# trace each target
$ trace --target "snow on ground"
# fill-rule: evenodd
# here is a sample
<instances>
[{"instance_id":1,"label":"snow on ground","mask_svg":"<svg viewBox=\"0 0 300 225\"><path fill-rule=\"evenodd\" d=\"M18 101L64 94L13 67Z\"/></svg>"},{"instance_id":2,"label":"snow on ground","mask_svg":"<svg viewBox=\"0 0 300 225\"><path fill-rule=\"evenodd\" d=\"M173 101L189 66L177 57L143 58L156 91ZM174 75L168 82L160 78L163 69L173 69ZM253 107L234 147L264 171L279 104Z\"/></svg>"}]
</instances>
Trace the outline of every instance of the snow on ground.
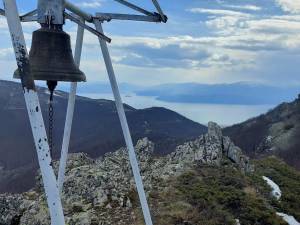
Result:
<instances>
[{"instance_id":1,"label":"snow on ground","mask_svg":"<svg viewBox=\"0 0 300 225\"><path fill-rule=\"evenodd\" d=\"M273 181L270 178L263 176L263 178L272 189L272 195L278 200L280 199L281 195L281 191L278 185Z\"/></svg>"},{"instance_id":2,"label":"snow on ground","mask_svg":"<svg viewBox=\"0 0 300 225\"><path fill-rule=\"evenodd\" d=\"M263 178L272 189L272 195L278 200L279 200L282 194L282 193L278 185L273 181L270 178L263 176ZM290 225L300 225L300 223L292 216L282 213L277 212L276 214L281 217L282 217L284 221L285 221Z\"/></svg>"},{"instance_id":3,"label":"snow on ground","mask_svg":"<svg viewBox=\"0 0 300 225\"><path fill-rule=\"evenodd\" d=\"M292 216L286 215L288 214L280 213L276 213L277 215L283 218L283 220L284 220L290 225L300 225L300 223Z\"/></svg>"}]
</instances>

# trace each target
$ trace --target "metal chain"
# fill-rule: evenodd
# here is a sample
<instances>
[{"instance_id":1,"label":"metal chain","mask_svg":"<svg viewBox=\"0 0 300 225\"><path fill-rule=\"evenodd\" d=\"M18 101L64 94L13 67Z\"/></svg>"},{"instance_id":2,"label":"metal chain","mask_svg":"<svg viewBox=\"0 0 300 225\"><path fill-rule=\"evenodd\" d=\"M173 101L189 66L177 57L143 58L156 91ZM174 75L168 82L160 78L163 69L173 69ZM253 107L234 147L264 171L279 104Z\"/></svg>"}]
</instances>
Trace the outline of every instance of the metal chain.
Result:
<instances>
[{"instance_id":1,"label":"metal chain","mask_svg":"<svg viewBox=\"0 0 300 225\"><path fill-rule=\"evenodd\" d=\"M51 93L50 96L49 106L48 111L49 122L48 127L48 141L50 153L51 158L53 158L53 126L54 122L53 124L54 119L53 118L54 114L53 101L53 97L51 95L53 95L53 93Z\"/></svg>"},{"instance_id":2,"label":"metal chain","mask_svg":"<svg viewBox=\"0 0 300 225\"><path fill-rule=\"evenodd\" d=\"M54 112L53 101L53 97L54 91L57 85L57 81L47 81L47 85L50 92L49 104L48 113L49 120L48 129L48 140L49 148L51 159L53 159L53 138L54 120Z\"/></svg>"}]
</instances>

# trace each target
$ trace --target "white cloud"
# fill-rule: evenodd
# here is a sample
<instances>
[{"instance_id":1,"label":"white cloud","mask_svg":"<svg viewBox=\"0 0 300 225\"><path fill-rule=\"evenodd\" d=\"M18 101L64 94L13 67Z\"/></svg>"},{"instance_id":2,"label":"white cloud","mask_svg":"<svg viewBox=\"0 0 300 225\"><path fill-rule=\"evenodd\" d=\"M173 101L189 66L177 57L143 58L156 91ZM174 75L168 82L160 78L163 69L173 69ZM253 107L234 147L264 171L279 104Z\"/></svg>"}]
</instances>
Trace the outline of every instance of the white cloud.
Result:
<instances>
[{"instance_id":1,"label":"white cloud","mask_svg":"<svg viewBox=\"0 0 300 225\"><path fill-rule=\"evenodd\" d=\"M251 15L249 14L232 10L228 10L214 9L194 8L187 10L193 13L197 13L208 14L219 16L229 16L244 17L248 17Z\"/></svg>"},{"instance_id":2,"label":"white cloud","mask_svg":"<svg viewBox=\"0 0 300 225\"><path fill-rule=\"evenodd\" d=\"M224 5L227 7L234 9L244 10L257 11L261 11L262 9L261 7L254 5Z\"/></svg>"},{"instance_id":3,"label":"white cloud","mask_svg":"<svg viewBox=\"0 0 300 225\"><path fill-rule=\"evenodd\" d=\"M13 59L14 53L13 48L3 48L1 49L0 50L0 60L9 60Z\"/></svg>"},{"instance_id":4,"label":"white cloud","mask_svg":"<svg viewBox=\"0 0 300 225\"><path fill-rule=\"evenodd\" d=\"M76 5L83 8L98 8L102 6L102 1L100 0L94 0L92 1L83 1L77 4Z\"/></svg>"},{"instance_id":5,"label":"white cloud","mask_svg":"<svg viewBox=\"0 0 300 225\"><path fill-rule=\"evenodd\" d=\"M0 19L0 29L8 28L7 27L7 23L5 18L1 16Z\"/></svg>"},{"instance_id":6,"label":"white cloud","mask_svg":"<svg viewBox=\"0 0 300 225\"><path fill-rule=\"evenodd\" d=\"M276 0L277 3L284 11L292 13L300 13L300 1L298 0Z\"/></svg>"}]
</instances>

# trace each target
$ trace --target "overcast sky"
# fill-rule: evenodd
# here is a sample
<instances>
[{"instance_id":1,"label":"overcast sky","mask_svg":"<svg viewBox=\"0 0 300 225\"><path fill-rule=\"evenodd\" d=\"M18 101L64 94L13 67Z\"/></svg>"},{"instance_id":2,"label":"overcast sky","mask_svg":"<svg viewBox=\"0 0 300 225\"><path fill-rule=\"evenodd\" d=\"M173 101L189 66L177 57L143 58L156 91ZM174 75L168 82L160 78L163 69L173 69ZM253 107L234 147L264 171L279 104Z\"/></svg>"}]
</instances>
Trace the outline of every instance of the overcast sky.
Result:
<instances>
[{"instance_id":1,"label":"overcast sky","mask_svg":"<svg viewBox=\"0 0 300 225\"><path fill-rule=\"evenodd\" d=\"M148 85L179 82L215 83L249 81L277 85L300 85L300 0L160 0L162 6L170 21L166 24L150 24L138 22L114 22L106 23L104 27L107 35L114 41L109 45L119 82ZM97 40L92 34L86 32L81 67L86 74L89 81L107 81L106 75ZM10 80L16 67L5 19L0 17L0 72L1 78ZM72 1L84 9L91 12L133 12L111 0L102 0L80 1ZM19 0L18 3L20 12L25 12L35 7L37 1L27 0ZM36 23L26 23L24 27L27 43L30 48L31 32L39 27ZM71 34L73 46L76 32L76 26L68 21L65 30ZM151 11L155 11L150 0L135 0L135 2Z\"/></svg>"}]
</instances>

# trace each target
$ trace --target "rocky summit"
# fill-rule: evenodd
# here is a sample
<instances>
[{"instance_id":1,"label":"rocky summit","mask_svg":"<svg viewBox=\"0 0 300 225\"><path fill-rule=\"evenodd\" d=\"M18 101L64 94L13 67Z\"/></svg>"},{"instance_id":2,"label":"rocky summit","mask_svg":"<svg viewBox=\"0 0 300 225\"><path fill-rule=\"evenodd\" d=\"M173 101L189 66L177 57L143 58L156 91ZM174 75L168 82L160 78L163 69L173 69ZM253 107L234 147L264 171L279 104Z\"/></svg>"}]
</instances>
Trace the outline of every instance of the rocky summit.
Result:
<instances>
[{"instance_id":1,"label":"rocky summit","mask_svg":"<svg viewBox=\"0 0 300 225\"><path fill-rule=\"evenodd\" d=\"M62 197L66 222L69 225L75 225L142 224L140 211L133 177L129 163L128 154L126 148L122 148L114 152L108 153L104 156L95 160L82 153L70 154L67 167L63 193ZM195 166L200 165L221 166L223 159L232 164L235 169L246 173L251 172L253 169L247 157L243 155L241 150L227 137L222 136L221 128L216 124L212 122L209 125L208 133L194 140L179 146L170 154L163 157L154 156L155 145L147 137L138 141L135 147L138 158L145 187L148 197L165 189L168 179L177 177L190 170ZM35 188L28 192L16 195L10 194L4 194L0 195L0 225L27 225L50 224L46 202L41 183L41 178L37 176L37 184ZM151 201L150 206L154 215L160 213L155 211L155 200ZM57 162L55 166L57 169Z\"/></svg>"}]
</instances>

